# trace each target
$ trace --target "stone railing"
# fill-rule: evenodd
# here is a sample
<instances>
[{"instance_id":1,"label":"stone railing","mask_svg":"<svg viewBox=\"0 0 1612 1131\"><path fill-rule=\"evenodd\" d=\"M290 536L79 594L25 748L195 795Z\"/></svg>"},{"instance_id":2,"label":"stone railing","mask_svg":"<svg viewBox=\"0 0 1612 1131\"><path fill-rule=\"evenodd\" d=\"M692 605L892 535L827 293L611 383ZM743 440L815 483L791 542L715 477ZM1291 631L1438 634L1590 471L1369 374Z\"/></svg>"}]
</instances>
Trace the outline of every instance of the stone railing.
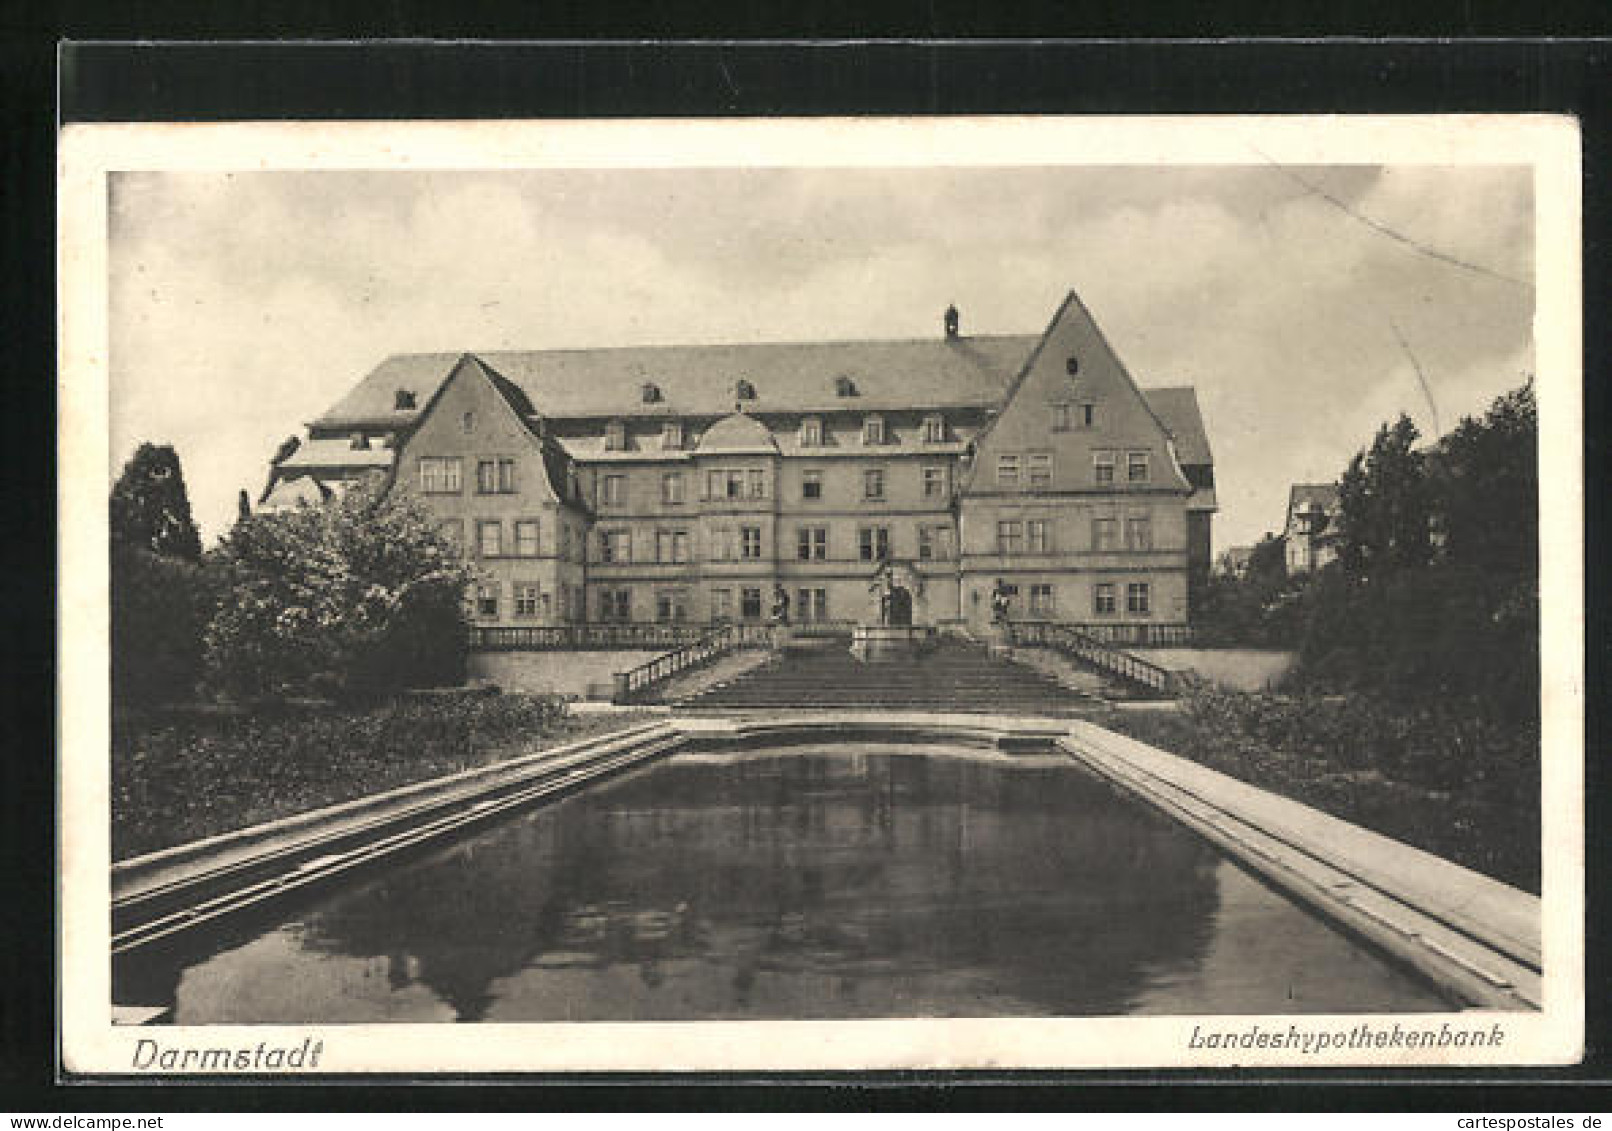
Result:
<instances>
[{"instance_id":1,"label":"stone railing","mask_svg":"<svg viewBox=\"0 0 1612 1131\"><path fill-rule=\"evenodd\" d=\"M1007 632L1015 645L1049 648L1074 658L1104 674L1117 679L1146 694L1161 697L1173 697L1178 691L1176 674L1167 669L1092 637L1081 628L1070 624L1028 621L1009 623Z\"/></svg>"},{"instance_id":2,"label":"stone railing","mask_svg":"<svg viewBox=\"0 0 1612 1131\"><path fill-rule=\"evenodd\" d=\"M766 625L730 624L709 632L697 639L633 668L614 674L613 702L620 704L641 703L654 688L670 678L704 664L726 653L744 648L771 648L774 643L774 627Z\"/></svg>"}]
</instances>

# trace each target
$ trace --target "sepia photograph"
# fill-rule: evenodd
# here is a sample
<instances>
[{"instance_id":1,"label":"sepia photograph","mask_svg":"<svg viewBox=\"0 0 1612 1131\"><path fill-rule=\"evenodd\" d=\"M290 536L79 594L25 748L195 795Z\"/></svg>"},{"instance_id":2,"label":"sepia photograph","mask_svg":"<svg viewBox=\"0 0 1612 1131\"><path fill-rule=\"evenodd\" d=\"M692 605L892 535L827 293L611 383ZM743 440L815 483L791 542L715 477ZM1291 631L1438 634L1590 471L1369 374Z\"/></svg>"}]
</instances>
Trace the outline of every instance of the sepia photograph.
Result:
<instances>
[{"instance_id":1,"label":"sepia photograph","mask_svg":"<svg viewBox=\"0 0 1612 1131\"><path fill-rule=\"evenodd\" d=\"M1582 1053L1582 614L1577 131L1564 118L994 118L69 127L62 166L62 930L64 1054L74 1069L117 1074L1038 1067L1434 1066L1571 1063Z\"/></svg>"}]
</instances>

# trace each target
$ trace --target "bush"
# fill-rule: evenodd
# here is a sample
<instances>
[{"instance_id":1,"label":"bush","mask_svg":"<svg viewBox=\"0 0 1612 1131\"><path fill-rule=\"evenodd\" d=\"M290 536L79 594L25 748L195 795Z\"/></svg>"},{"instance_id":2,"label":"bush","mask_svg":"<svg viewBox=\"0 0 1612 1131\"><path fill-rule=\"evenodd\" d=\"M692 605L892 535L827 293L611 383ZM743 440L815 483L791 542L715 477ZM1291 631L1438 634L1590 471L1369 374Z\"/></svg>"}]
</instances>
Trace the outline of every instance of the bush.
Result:
<instances>
[{"instance_id":1,"label":"bush","mask_svg":"<svg viewBox=\"0 0 1612 1131\"><path fill-rule=\"evenodd\" d=\"M141 547L114 542L111 553L109 605L110 685L113 702L124 708L141 709L192 699L203 671L203 633L212 610L213 598L206 569L188 560L159 555Z\"/></svg>"}]
</instances>

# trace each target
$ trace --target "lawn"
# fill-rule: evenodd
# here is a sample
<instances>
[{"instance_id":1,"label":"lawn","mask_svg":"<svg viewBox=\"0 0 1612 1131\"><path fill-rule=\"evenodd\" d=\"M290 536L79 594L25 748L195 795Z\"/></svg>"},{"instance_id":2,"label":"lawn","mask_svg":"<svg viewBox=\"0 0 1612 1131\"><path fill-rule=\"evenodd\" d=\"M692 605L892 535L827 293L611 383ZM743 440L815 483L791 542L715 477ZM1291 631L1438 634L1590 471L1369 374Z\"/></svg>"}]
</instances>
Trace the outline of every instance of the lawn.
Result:
<instances>
[{"instance_id":1,"label":"lawn","mask_svg":"<svg viewBox=\"0 0 1612 1131\"><path fill-rule=\"evenodd\" d=\"M1539 892L1541 842L1538 729L1534 725L1487 718L1475 704L1393 705L1362 695L1343 697L1289 696L1198 688L1187 694L1179 711L1111 711L1100 724L1149 744L1451 860L1527 891Z\"/></svg>"},{"instance_id":2,"label":"lawn","mask_svg":"<svg viewBox=\"0 0 1612 1131\"><path fill-rule=\"evenodd\" d=\"M401 700L370 708L304 707L164 718L124 715L114 718L111 767L112 852L115 860L140 854L638 724L649 716L641 712L577 715L553 697L507 694L430 700Z\"/></svg>"}]
</instances>

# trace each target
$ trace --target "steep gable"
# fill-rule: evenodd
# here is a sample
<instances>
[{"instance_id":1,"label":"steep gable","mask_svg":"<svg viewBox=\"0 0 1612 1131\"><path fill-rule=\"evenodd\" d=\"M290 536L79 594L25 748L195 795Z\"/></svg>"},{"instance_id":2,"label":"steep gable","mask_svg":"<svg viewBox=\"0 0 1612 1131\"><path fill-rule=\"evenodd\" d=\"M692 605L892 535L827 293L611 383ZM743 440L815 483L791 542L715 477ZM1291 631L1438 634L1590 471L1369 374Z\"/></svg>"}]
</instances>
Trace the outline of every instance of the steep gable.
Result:
<instances>
[{"instance_id":1,"label":"steep gable","mask_svg":"<svg viewBox=\"0 0 1612 1131\"><path fill-rule=\"evenodd\" d=\"M563 502L567 497L562 455L523 418L523 407L512 403L502 378L473 355L462 355L421 411L418 422L402 446L396 468L397 480L412 486L420 458L460 456L463 460L467 491L474 488L475 458L505 456L519 459L518 488L521 493Z\"/></svg>"},{"instance_id":2,"label":"steep gable","mask_svg":"<svg viewBox=\"0 0 1612 1131\"><path fill-rule=\"evenodd\" d=\"M1088 490L1094 488L1094 454L1100 450L1119 453L1114 488L1126 489L1125 451L1150 452L1149 489L1191 490L1176 457L1169 432L1075 294L1071 291L1007 392L998 414L977 438L974 465L964 491L975 492L994 490L1000 455L1053 452L1051 491ZM1061 405L1068 405L1069 427L1061 429L1057 414ZM1084 425L1084 407L1092 407L1093 424Z\"/></svg>"}]
</instances>

